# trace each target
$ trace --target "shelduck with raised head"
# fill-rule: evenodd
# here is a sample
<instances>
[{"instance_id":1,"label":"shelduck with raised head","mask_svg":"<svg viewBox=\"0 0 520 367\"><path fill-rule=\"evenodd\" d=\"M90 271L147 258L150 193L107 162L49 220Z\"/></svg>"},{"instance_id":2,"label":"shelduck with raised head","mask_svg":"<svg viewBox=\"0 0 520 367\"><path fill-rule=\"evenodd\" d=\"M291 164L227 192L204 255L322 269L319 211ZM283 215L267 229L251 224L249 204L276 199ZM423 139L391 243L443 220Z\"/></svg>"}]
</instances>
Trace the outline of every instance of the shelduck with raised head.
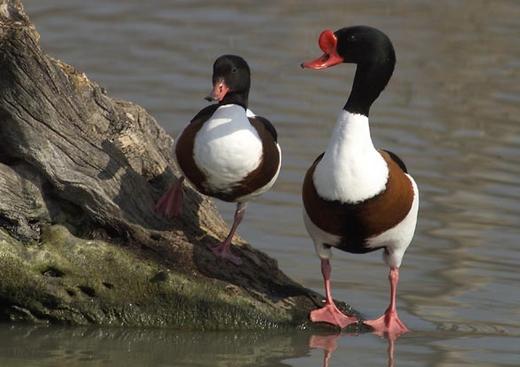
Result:
<instances>
[{"instance_id":1,"label":"shelduck with raised head","mask_svg":"<svg viewBox=\"0 0 520 367\"><path fill-rule=\"evenodd\" d=\"M419 195L417 186L402 160L392 152L375 149L371 138L368 118L370 108L387 84L393 72L396 60L393 45L384 33L374 28L365 26L356 26L339 29L335 32L324 30L319 37L319 45L324 54L320 58L301 64L303 68L322 69L342 63L355 63L357 67L351 92L345 105L339 115L331 138L325 152L316 159L307 172L303 186L304 219L306 227L315 245L316 251L321 260L321 267L325 285L326 298L324 307L311 312L310 319L316 322L326 322L342 327L358 321L355 317L345 315L335 305L332 297L330 281L331 273L331 247L351 253L364 253L382 249L384 260L390 268L390 304L384 315L377 319L364 322L378 332L396 335L409 331L398 316L396 306L396 291L402 258L413 237L418 213Z\"/></svg>"}]
</instances>

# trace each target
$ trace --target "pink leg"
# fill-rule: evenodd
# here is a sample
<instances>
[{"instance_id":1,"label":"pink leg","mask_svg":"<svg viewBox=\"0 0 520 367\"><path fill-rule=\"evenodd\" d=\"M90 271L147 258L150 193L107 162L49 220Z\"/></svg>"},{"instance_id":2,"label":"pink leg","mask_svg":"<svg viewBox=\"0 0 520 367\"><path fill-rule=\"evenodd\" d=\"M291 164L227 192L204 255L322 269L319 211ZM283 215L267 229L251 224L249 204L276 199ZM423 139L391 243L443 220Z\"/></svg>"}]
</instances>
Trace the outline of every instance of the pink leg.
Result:
<instances>
[{"instance_id":1,"label":"pink leg","mask_svg":"<svg viewBox=\"0 0 520 367\"><path fill-rule=\"evenodd\" d=\"M172 185L168 191L161 197L154 208L155 212L167 218L177 217L181 214L182 210L183 196L183 182L185 178L184 176L181 176L174 185Z\"/></svg>"},{"instance_id":2,"label":"pink leg","mask_svg":"<svg viewBox=\"0 0 520 367\"><path fill-rule=\"evenodd\" d=\"M391 268L389 276L390 286L390 304L384 315L379 318L374 320L364 321L365 324L372 327L376 333L381 334L387 333L390 338L395 338L400 335L409 331L409 330L399 318L397 313L396 304L396 298L397 286L399 279L399 268Z\"/></svg>"},{"instance_id":3,"label":"pink leg","mask_svg":"<svg viewBox=\"0 0 520 367\"><path fill-rule=\"evenodd\" d=\"M335 304L331 294L331 289L330 280L331 270L330 261L327 259L321 259L321 267L325 285L326 299L325 306L310 313L310 319L314 322L326 322L343 328L358 321L356 317L351 317L347 316L340 311Z\"/></svg>"},{"instance_id":4,"label":"pink leg","mask_svg":"<svg viewBox=\"0 0 520 367\"><path fill-rule=\"evenodd\" d=\"M227 259L236 265L240 265L242 262L238 256L233 255L230 249L232 240L238 226L242 220L244 216L246 207L246 203L238 203L237 206L234 217L234 221L231 229L226 239L218 245L212 248L212 252L217 256Z\"/></svg>"}]
</instances>

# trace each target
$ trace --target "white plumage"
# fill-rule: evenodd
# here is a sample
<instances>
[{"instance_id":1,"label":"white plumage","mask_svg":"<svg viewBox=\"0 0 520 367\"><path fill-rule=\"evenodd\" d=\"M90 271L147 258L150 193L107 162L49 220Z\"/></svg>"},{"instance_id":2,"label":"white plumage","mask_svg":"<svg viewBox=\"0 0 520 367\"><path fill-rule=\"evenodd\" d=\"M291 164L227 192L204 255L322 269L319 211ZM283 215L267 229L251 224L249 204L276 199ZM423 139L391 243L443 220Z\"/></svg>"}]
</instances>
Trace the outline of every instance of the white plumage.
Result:
<instances>
[{"instance_id":1,"label":"white plumage","mask_svg":"<svg viewBox=\"0 0 520 367\"><path fill-rule=\"evenodd\" d=\"M357 203L376 195L384 190L388 177L388 167L382 156L375 148L371 139L369 125L367 116L352 113L342 110L339 116L328 146L322 159L316 167L313 178L316 189L320 196L328 200L337 200L347 203Z\"/></svg>"},{"instance_id":2,"label":"white plumage","mask_svg":"<svg viewBox=\"0 0 520 367\"><path fill-rule=\"evenodd\" d=\"M211 118L204 124L195 137L194 150L194 159L198 167L207 176L207 184L214 190L226 191L231 189L233 184L239 182L258 166L262 157L262 143L255 128L250 123L243 107L236 105L223 105L216 110Z\"/></svg>"}]
</instances>

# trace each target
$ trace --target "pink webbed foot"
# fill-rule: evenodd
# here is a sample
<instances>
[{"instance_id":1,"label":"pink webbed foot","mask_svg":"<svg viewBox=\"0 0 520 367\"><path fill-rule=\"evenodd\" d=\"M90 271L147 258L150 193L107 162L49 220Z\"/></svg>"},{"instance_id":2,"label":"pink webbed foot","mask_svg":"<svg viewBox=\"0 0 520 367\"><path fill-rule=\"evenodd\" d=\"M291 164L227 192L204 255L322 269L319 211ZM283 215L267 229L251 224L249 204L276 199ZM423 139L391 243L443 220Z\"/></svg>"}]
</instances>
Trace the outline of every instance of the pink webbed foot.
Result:
<instances>
[{"instance_id":1,"label":"pink webbed foot","mask_svg":"<svg viewBox=\"0 0 520 367\"><path fill-rule=\"evenodd\" d=\"M211 250L215 256L220 257L226 259L230 261L234 264L236 265L240 265L242 264L242 260L237 256L232 253L229 245L224 242L212 248L211 249Z\"/></svg>"},{"instance_id":2,"label":"pink webbed foot","mask_svg":"<svg viewBox=\"0 0 520 367\"><path fill-rule=\"evenodd\" d=\"M395 338L401 335L410 331L402 321L400 320L396 311L387 310L384 315L377 319L364 321L363 323L373 328L374 332L379 335L383 336L384 334L388 334L388 337Z\"/></svg>"},{"instance_id":3,"label":"pink webbed foot","mask_svg":"<svg viewBox=\"0 0 520 367\"><path fill-rule=\"evenodd\" d=\"M319 309L311 311L310 316L311 321L316 322L323 322L338 326L343 328L358 321L357 317L351 317L344 314L338 309L333 300L330 281L331 273L331 268L329 259L321 259L321 268L324 281L326 301L325 306Z\"/></svg>"},{"instance_id":4,"label":"pink webbed foot","mask_svg":"<svg viewBox=\"0 0 520 367\"><path fill-rule=\"evenodd\" d=\"M338 326L341 328L344 328L351 324L359 322L357 318L352 316L348 316L344 314L336 307L334 303L327 303L325 306L319 309L311 311L310 316L311 321L316 322L323 322Z\"/></svg>"},{"instance_id":5,"label":"pink webbed foot","mask_svg":"<svg viewBox=\"0 0 520 367\"><path fill-rule=\"evenodd\" d=\"M373 320L364 321L365 324L373 328L375 333L381 336L387 334L389 338L394 339L400 335L410 331L406 326L399 318L397 313L396 302L397 286L399 279L399 269L396 267L391 267L389 276L390 286L390 305L386 310L384 315L377 319Z\"/></svg>"},{"instance_id":6,"label":"pink webbed foot","mask_svg":"<svg viewBox=\"0 0 520 367\"><path fill-rule=\"evenodd\" d=\"M175 184L171 186L169 190L161 197L155 206L154 211L160 215L170 219L176 217L180 216L182 213L183 195L182 184L184 180L184 177L181 177Z\"/></svg>"}]
</instances>

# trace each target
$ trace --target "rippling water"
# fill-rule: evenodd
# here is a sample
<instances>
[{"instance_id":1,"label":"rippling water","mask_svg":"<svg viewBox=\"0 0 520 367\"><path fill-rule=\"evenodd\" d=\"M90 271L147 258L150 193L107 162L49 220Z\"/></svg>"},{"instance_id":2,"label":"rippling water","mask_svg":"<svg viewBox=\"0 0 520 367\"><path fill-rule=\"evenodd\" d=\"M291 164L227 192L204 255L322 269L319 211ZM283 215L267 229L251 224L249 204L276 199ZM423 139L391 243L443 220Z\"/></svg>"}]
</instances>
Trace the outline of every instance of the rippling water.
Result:
<instances>
[{"instance_id":1,"label":"rippling water","mask_svg":"<svg viewBox=\"0 0 520 367\"><path fill-rule=\"evenodd\" d=\"M371 110L371 128L375 144L398 153L405 161L421 189L421 209L416 236L403 261L398 307L402 318L414 332L400 338L395 345L395 366L516 366L520 364L520 295L519 291L520 188L520 3L513 1L338 1L226 1L224 5L208 1L24 0L25 7L40 32L42 45L50 54L78 67L110 91L111 95L137 102L149 110L166 130L175 135L205 103L202 99L210 88L212 61L222 53L238 53L247 59L254 73L249 107L258 114L267 116L277 127L284 153L283 169L275 189L250 206L239 232L256 246L278 259L283 270L307 286L322 291L319 265L301 218L300 186L306 169L327 144L336 117L348 94L355 68L346 65L319 72L299 69L299 62L319 55L316 38L323 29L364 23L383 29L393 41L399 62L390 84ZM308 347L312 336L304 333L185 333L163 330L128 330L35 328L16 326L0 328L0 364L12 366L54 365L197 366L316 366L322 364L322 351ZM332 269L336 295L372 317L383 311L388 302L387 271L379 253L364 255L335 253ZM369 335L340 337L329 366L346 365L379 366L387 364L387 340ZM233 206L218 204L227 219L231 219Z\"/></svg>"}]
</instances>

